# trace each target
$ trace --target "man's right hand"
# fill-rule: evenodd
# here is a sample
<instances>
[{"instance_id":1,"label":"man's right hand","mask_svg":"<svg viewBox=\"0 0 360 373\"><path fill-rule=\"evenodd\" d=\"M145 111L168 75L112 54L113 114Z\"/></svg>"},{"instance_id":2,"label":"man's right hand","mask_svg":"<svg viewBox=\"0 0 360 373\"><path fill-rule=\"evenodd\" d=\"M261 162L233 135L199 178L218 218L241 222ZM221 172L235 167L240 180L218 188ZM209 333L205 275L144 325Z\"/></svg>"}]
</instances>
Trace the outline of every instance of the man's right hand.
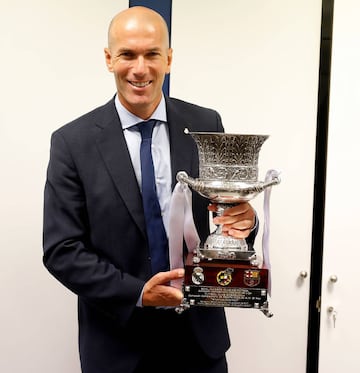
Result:
<instances>
[{"instance_id":1,"label":"man's right hand","mask_svg":"<svg viewBox=\"0 0 360 373\"><path fill-rule=\"evenodd\" d=\"M182 291L175 287L169 285L170 281L174 280L178 280L184 277L184 268L179 268L170 271L164 272L160 272L155 275L145 284L143 293L142 302L143 306L164 307L168 306L173 307L180 305L183 298L183 294Z\"/></svg>"}]
</instances>

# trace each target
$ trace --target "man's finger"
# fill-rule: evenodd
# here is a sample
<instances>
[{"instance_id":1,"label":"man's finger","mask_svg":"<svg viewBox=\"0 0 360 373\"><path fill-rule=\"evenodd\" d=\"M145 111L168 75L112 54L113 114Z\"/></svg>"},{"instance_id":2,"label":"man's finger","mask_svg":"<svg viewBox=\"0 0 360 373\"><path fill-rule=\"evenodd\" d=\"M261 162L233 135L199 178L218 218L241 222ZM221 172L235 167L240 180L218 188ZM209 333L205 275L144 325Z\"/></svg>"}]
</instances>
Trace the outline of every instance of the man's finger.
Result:
<instances>
[{"instance_id":1,"label":"man's finger","mask_svg":"<svg viewBox=\"0 0 360 373\"><path fill-rule=\"evenodd\" d=\"M170 271L162 272L160 272L153 276L153 277L150 281L155 284L165 284L172 280L178 279L184 277L184 272L185 272L183 268L178 268Z\"/></svg>"}]
</instances>

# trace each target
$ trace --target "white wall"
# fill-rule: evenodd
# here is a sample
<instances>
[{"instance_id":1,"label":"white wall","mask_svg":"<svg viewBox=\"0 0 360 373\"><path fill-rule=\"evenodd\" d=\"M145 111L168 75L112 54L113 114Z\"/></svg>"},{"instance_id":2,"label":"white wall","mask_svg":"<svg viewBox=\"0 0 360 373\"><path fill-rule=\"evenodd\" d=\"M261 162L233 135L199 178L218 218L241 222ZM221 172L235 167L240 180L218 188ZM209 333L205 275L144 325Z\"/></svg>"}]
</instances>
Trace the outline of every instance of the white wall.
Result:
<instances>
[{"instance_id":1,"label":"white wall","mask_svg":"<svg viewBox=\"0 0 360 373\"><path fill-rule=\"evenodd\" d=\"M359 72L360 60L360 50L358 46L360 35L360 26L358 21L360 14L360 3L356 0L343 0L334 2L334 21L332 51L331 84L329 115L329 127L327 169L323 262L321 306L320 348L319 361L319 373L360 372L359 310L360 302L357 295L358 275L358 264L360 260L359 241L359 226L360 196L358 190L360 179L359 169L360 157L359 149L360 127L360 76ZM337 282L330 281L332 276L336 276Z\"/></svg>"},{"instance_id":2,"label":"white wall","mask_svg":"<svg viewBox=\"0 0 360 373\"><path fill-rule=\"evenodd\" d=\"M76 373L80 371L78 359L77 342L76 297L56 282L42 266L42 216L43 190L49 153L50 133L61 125L111 98L115 91L112 75L107 72L103 54L108 23L114 14L128 6L128 1L60 0L0 0L0 41L1 49L0 88L0 160L1 179L0 186L0 245L1 249L0 290L1 297L0 316L0 371L5 373Z\"/></svg>"},{"instance_id":3,"label":"white wall","mask_svg":"<svg viewBox=\"0 0 360 373\"><path fill-rule=\"evenodd\" d=\"M245 372L305 373L306 361L309 277L302 282L298 276L303 269L310 274L310 262L316 121L321 20L321 0L232 0L173 0L172 44L174 52L170 90L172 95L216 109L221 113L226 132L270 134L269 138L263 145L259 159L259 178L263 180L268 169L280 169L282 181L280 185L273 187L271 194L270 250L273 284L270 306L275 315L271 320L255 310L227 309L232 340L232 346L228 354L230 373ZM263 193L252 202L262 214ZM255 244L261 255L261 231Z\"/></svg>"}]
</instances>

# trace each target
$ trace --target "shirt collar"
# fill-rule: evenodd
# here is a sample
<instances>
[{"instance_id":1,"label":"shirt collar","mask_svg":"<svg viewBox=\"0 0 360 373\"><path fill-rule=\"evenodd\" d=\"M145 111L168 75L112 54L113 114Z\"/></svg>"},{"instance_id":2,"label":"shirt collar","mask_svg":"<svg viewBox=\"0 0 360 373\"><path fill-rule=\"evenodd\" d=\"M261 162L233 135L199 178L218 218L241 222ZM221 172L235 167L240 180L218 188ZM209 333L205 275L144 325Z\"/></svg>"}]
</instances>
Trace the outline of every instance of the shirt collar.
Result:
<instances>
[{"instance_id":1,"label":"shirt collar","mask_svg":"<svg viewBox=\"0 0 360 373\"><path fill-rule=\"evenodd\" d=\"M143 121L143 119L138 117L127 110L121 103L118 97L117 93L115 99L115 104L123 129L126 129L133 126L138 123ZM149 119L154 119L163 122L167 122L166 107L164 95L162 94L161 100L159 104Z\"/></svg>"}]
</instances>

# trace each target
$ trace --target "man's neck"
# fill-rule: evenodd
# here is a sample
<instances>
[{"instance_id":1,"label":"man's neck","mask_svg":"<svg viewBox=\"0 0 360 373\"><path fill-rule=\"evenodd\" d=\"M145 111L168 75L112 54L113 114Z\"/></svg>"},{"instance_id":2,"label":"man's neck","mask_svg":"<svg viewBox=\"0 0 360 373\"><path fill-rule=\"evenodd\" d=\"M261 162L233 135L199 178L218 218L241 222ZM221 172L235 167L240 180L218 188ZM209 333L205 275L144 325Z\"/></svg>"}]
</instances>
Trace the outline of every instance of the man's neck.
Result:
<instances>
[{"instance_id":1,"label":"man's neck","mask_svg":"<svg viewBox=\"0 0 360 373\"><path fill-rule=\"evenodd\" d=\"M159 98L158 101L150 106L148 105L139 105L135 107L130 105L128 105L128 103L121 99L121 97L118 93L118 98L123 107L131 113L136 116L144 120L148 120L155 111L159 105L161 101L162 97L162 94Z\"/></svg>"}]
</instances>

